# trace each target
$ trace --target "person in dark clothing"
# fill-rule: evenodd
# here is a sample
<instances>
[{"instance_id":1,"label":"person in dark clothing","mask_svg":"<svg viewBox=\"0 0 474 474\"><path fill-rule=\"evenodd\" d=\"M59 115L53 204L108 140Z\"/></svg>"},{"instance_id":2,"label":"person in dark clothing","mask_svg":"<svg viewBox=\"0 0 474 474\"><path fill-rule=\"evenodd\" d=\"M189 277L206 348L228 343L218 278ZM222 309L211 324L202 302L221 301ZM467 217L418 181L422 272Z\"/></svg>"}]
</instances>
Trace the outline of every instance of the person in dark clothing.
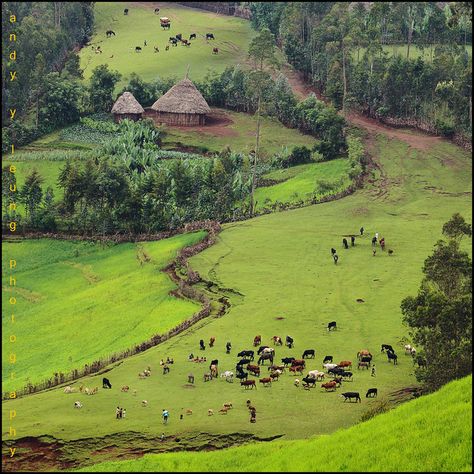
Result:
<instances>
[{"instance_id":1,"label":"person in dark clothing","mask_svg":"<svg viewBox=\"0 0 474 474\"><path fill-rule=\"evenodd\" d=\"M334 254L333 256L334 262L336 265L338 261L338 257L339 258L337 254Z\"/></svg>"},{"instance_id":2,"label":"person in dark clothing","mask_svg":"<svg viewBox=\"0 0 474 474\"><path fill-rule=\"evenodd\" d=\"M354 246L355 246L355 236L351 236L351 245Z\"/></svg>"},{"instance_id":3,"label":"person in dark clothing","mask_svg":"<svg viewBox=\"0 0 474 474\"><path fill-rule=\"evenodd\" d=\"M360 235L363 235L364 231L364 229L362 226L360 229Z\"/></svg>"},{"instance_id":4,"label":"person in dark clothing","mask_svg":"<svg viewBox=\"0 0 474 474\"><path fill-rule=\"evenodd\" d=\"M336 249L332 248L331 249L331 254L334 256L336 253L337 252Z\"/></svg>"},{"instance_id":5,"label":"person in dark clothing","mask_svg":"<svg viewBox=\"0 0 474 474\"><path fill-rule=\"evenodd\" d=\"M231 344L232 343L228 342L226 344L226 353L229 354L231 349Z\"/></svg>"},{"instance_id":6,"label":"person in dark clothing","mask_svg":"<svg viewBox=\"0 0 474 474\"><path fill-rule=\"evenodd\" d=\"M372 239L372 246L375 247L377 242L377 238L374 236Z\"/></svg>"},{"instance_id":7,"label":"person in dark clothing","mask_svg":"<svg viewBox=\"0 0 474 474\"><path fill-rule=\"evenodd\" d=\"M200 348L201 350L205 350L205 344L202 338L199 343L200 344Z\"/></svg>"},{"instance_id":8,"label":"person in dark clothing","mask_svg":"<svg viewBox=\"0 0 474 474\"><path fill-rule=\"evenodd\" d=\"M343 244L345 248L346 249L350 248L348 246L348 242L346 238L343 238Z\"/></svg>"}]
</instances>

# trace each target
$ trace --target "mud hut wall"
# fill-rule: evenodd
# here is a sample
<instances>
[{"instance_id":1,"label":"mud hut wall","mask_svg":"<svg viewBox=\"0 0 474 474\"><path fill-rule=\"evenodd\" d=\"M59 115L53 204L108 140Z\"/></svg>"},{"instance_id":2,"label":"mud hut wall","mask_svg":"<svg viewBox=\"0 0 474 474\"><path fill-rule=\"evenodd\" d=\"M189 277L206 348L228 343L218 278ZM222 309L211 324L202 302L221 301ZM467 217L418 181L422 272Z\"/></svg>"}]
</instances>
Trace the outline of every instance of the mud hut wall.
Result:
<instances>
[{"instance_id":1,"label":"mud hut wall","mask_svg":"<svg viewBox=\"0 0 474 474\"><path fill-rule=\"evenodd\" d=\"M129 114L131 113L119 114L115 113L114 115L114 119L115 123L117 123L121 121L121 120L128 119L135 121L137 121L141 119L142 118L142 114Z\"/></svg>"},{"instance_id":2,"label":"mud hut wall","mask_svg":"<svg viewBox=\"0 0 474 474\"><path fill-rule=\"evenodd\" d=\"M163 112L156 112L156 121L160 123L164 123L169 125L188 126L197 126L205 124L205 114L186 114Z\"/></svg>"}]
</instances>

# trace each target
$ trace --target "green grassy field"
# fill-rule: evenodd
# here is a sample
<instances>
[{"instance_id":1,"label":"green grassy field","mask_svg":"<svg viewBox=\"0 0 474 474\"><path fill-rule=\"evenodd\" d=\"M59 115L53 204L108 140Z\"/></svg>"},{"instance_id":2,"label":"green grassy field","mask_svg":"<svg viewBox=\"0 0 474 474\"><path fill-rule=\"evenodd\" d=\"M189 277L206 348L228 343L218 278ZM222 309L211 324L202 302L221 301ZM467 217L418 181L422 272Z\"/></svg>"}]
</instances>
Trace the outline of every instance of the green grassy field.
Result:
<instances>
[{"instance_id":1,"label":"green grassy field","mask_svg":"<svg viewBox=\"0 0 474 474\"><path fill-rule=\"evenodd\" d=\"M218 135L212 127L207 131L200 131L186 130L169 127L164 128L166 135L163 141L163 147L169 149L177 146L206 147L209 151L218 152L228 146L234 151L247 153L255 148L256 119L253 115L221 109L214 109L224 114L233 122L227 126L220 128ZM295 146L306 146L310 148L315 144L315 137L303 134L297 130L284 127L278 120L270 117L263 117L261 121L260 156L267 156L278 152L287 146L290 150Z\"/></svg>"},{"instance_id":2,"label":"green grassy field","mask_svg":"<svg viewBox=\"0 0 474 474\"><path fill-rule=\"evenodd\" d=\"M395 390L415 384L411 359L403 354L402 338L408 334L401 322L400 302L407 295L415 294L422 277L421 266L441 234L441 227L455 211L469 219L471 212L471 156L455 146L443 141L425 152L409 148L405 143L379 136L375 151L384 174L376 174L372 184L341 200L225 225L217 244L191 259L191 264L201 275L227 290L232 305L225 317L207 319L177 337L141 354L129 358L107 373L115 387L90 397L81 394L67 395L60 388L4 403L4 409L15 408L22 416L17 418L17 433L35 436L47 434L68 440L94 436L101 438L111 433L126 440L129 431L157 437L162 432L182 439L173 446L184 447L192 437L244 433L263 437L281 435L286 439L296 439L333 432L353 425L373 402L363 399L361 404L344 404L337 393L325 393L319 387L308 391L293 386L294 377L286 373L271 387L249 391L220 379L203 384L202 377L209 365L187 362L188 353L192 353L219 359L220 370L234 370L237 351L251 347L254 336L260 333L267 344L273 335L293 335L295 349L277 348L275 357L300 356L305 349L316 348L316 359L308 362L308 369L320 368L323 356L330 353L336 360L355 359L357 351L365 347L373 352L377 373L375 380L367 371L355 370L354 381L346 383L343 388L363 392L374 385L382 398ZM373 258L369 241L374 232L380 232L394 253L391 257L380 251ZM393 366L379 350L381 343L391 344L400 351L399 366ZM362 224L367 234L356 239L356 247L346 250L341 247L342 236L357 232ZM226 416L207 417L208 408L218 409L229 400L237 408ZM249 424L245 403L249 397L258 409L258 421L255 425ZM175 361L169 374L163 375L159 368L160 358L171 356ZM200 353L198 343L201 338L207 341L211 335L216 337L216 346ZM116 423L115 408L118 404L127 408L127 419ZM137 373L148 365L152 367L152 378L138 381ZM160 414L164 406L172 413L168 426L161 425ZM101 375L80 380L87 386L100 386ZM193 372L196 378L195 389L186 386L188 372ZM337 320L339 330L328 333L325 325L332 320ZM340 256L338 266L333 264L330 247L336 247ZM137 391L136 399L131 393L121 393L119 387L126 384ZM194 414L179 421L179 414L188 407ZM77 398L83 402L84 409L74 411L73 403ZM232 354L226 355L224 346L229 339L233 344ZM148 401L147 409L140 406L143 399ZM90 462L104 459L92 456ZM2 430L9 430L5 419Z\"/></svg>"},{"instance_id":3,"label":"green grassy field","mask_svg":"<svg viewBox=\"0 0 474 474\"><path fill-rule=\"evenodd\" d=\"M139 74L146 82L161 77L173 76L180 79L184 76L189 64L191 80L202 80L209 70L221 72L229 65L241 64L245 62L250 40L255 34L247 20L226 16L165 2L138 3L134 2L97 2L94 9L95 15L95 33L90 41L91 45L80 50L80 66L84 71L85 80L90 78L93 69L99 64L109 64L109 69L118 70L123 76L116 89L122 88L127 82L132 72ZM197 33L197 39L192 41L191 47L177 46L165 51L169 37L179 33L187 39L191 33ZM161 28L159 19L162 15L171 19L171 27L168 31ZM105 31L112 29L117 35L106 39ZM208 32L214 34L215 40L206 41L205 36ZM99 45L104 53L98 55L92 49ZM127 17L122 13L125 7L130 8ZM154 14L154 9L157 5L160 9L159 15ZM219 54L212 54L213 47L219 48ZM137 45L142 48L141 54L134 51ZM159 46L160 52L154 54L154 46ZM146 39L148 46L143 46Z\"/></svg>"},{"instance_id":4,"label":"green grassy field","mask_svg":"<svg viewBox=\"0 0 474 474\"><path fill-rule=\"evenodd\" d=\"M348 173L350 168L347 159L337 159L327 162L301 165L286 169L278 170L272 172L264 175L264 178L282 181L276 185L257 188L255 193L256 207L257 210L276 202L287 203L292 203L299 200L306 201L315 196L319 198L328 193L322 193L320 187L316 184L320 180L324 180L324 182L338 184L329 193L334 194L347 188L351 183Z\"/></svg>"},{"instance_id":5,"label":"green grassy field","mask_svg":"<svg viewBox=\"0 0 474 474\"><path fill-rule=\"evenodd\" d=\"M436 393L417 399L366 422L334 434L301 441L288 441L249 445L215 452L150 454L136 460L103 463L80 470L90 472L263 472L270 470L277 472L472 472L472 427L471 423L472 397L472 376L449 383Z\"/></svg>"},{"instance_id":6,"label":"green grassy field","mask_svg":"<svg viewBox=\"0 0 474 474\"><path fill-rule=\"evenodd\" d=\"M27 382L36 383L52 376L57 371L67 372L99 358L130 347L151 337L165 332L200 309L199 304L167 295L176 287L166 274L160 271L176 254L177 250L203 238L205 232L197 232L159 241L136 244L129 243L106 247L94 243L45 240L23 241L3 244L5 254L19 262L17 269L10 273L7 260L2 260L2 272L3 314L9 314L8 295L13 294L17 297L15 332L18 357L15 381L9 379L8 355L11 349L8 344L4 344L2 350L4 390L23 387ZM11 293L8 281L11 274L16 278L16 289ZM11 325L7 317L2 322L3 330L8 331Z\"/></svg>"}]
</instances>

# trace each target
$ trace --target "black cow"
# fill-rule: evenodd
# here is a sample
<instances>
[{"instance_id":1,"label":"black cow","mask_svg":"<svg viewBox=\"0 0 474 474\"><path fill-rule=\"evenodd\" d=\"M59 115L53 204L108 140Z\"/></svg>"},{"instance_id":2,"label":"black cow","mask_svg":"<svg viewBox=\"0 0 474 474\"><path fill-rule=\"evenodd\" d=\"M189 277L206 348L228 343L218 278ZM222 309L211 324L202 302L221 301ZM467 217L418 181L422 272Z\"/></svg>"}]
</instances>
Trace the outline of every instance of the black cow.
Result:
<instances>
[{"instance_id":1,"label":"black cow","mask_svg":"<svg viewBox=\"0 0 474 474\"><path fill-rule=\"evenodd\" d=\"M237 366L240 366L245 365L250 363L252 361L249 359L244 359L246 358L242 359L237 363Z\"/></svg>"},{"instance_id":2,"label":"black cow","mask_svg":"<svg viewBox=\"0 0 474 474\"><path fill-rule=\"evenodd\" d=\"M332 248L331 249L331 253L333 256L337 253L336 249Z\"/></svg>"},{"instance_id":3,"label":"black cow","mask_svg":"<svg viewBox=\"0 0 474 474\"><path fill-rule=\"evenodd\" d=\"M286 357L281 359L283 364L286 366L292 363L295 359L294 357Z\"/></svg>"},{"instance_id":4,"label":"black cow","mask_svg":"<svg viewBox=\"0 0 474 474\"><path fill-rule=\"evenodd\" d=\"M112 386L110 382L109 379L105 378L103 378L103 388L110 388L111 390Z\"/></svg>"},{"instance_id":5,"label":"black cow","mask_svg":"<svg viewBox=\"0 0 474 474\"><path fill-rule=\"evenodd\" d=\"M390 351L394 353L395 352L392 346L388 344L382 344L381 347L381 352L384 352L384 350Z\"/></svg>"},{"instance_id":6,"label":"black cow","mask_svg":"<svg viewBox=\"0 0 474 474\"><path fill-rule=\"evenodd\" d=\"M285 344L290 348L292 348L294 344L294 341L292 337L290 336L286 336L286 342Z\"/></svg>"},{"instance_id":7,"label":"black cow","mask_svg":"<svg viewBox=\"0 0 474 474\"><path fill-rule=\"evenodd\" d=\"M129 9L127 8L125 9L124 10L124 15L128 15Z\"/></svg>"},{"instance_id":8,"label":"black cow","mask_svg":"<svg viewBox=\"0 0 474 474\"><path fill-rule=\"evenodd\" d=\"M214 35L211 33L207 33L206 36L206 40L211 39L215 39Z\"/></svg>"},{"instance_id":9,"label":"black cow","mask_svg":"<svg viewBox=\"0 0 474 474\"><path fill-rule=\"evenodd\" d=\"M154 13L157 14L159 13L160 9L159 8L155 8Z\"/></svg>"},{"instance_id":10,"label":"black cow","mask_svg":"<svg viewBox=\"0 0 474 474\"><path fill-rule=\"evenodd\" d=\"M388 358L388 362L390 362L392 359L395 366L398 362L397 361L398 357L394 352L388 351L387 354Z\"/></svg>"},{"instance_id":11,"label":"black cow","mask_svg":"<svg viewBox=\"0 0 474 474\"><path fill-rule=\"evenodd\" d=\"M366 394L366 398L373 397L377 397L377 392L378 392L377 388L369 388Z\"/></svg>"},{"instance_id":12,"label":"black cow","mask_svg":"<svg viewBox=\"0 0 474 474\"><path fill-rule=\"evenodd\" d=\"M323 361L323 364L330 363L334 362L333 361L333 356L329 355L326 355Z\"/></svg>"},{"instance_id":13,"label":"black cow","mask_svg":"<svg viewBox=\"0 0 474 474\"><path fill-rule=\"evenodd\" d=\"M257 355L260 355L263 351L265 349L270 347L268 346L260 346L257 352Z\"/></svg>"},{"instance_id":14,"label":"black cow","mask_svg":"<svg viewBox=\"0 0 474 474\"><path fill-rule=\"evenodd\" d=\"M337 326L336 321L331 321L333 322L329 322L327 328L328 331L332 330L336 330L337 328Z\"/></svg>"},{"instance_id":15,"label":"black cow","mask_svg":"<svg viewBox=\"0 0 474 474\"><path fill-rule=\"evenodd\" d=\"M236 374L236 378L242 380L247 380L248 378L248 373L246 372L239 372Z\"/></svg>"},{"instance_id":16,"label":"black cow","mask_svg":"<svg viewBox=\"0 0 474 474\"><path fill-rule=\"evenodd\" d=\"M316 379L311 377L305 376L302 380L304 384L309 385L314 387L316 383Z\"/></svg>"},{"instance_id":17,"label":"black cow","mask_svg":"<svg viewBox=\"0 0 474 474\"><path fill-rule=\"evenodd\" d=\"M311 350L305 350L302 356L303 359L307 357L310 358L314 358L315 356L315 350L313 349L309 349Z\"/></svg>"},{"instance_id":18,"label":"black cow","mask_svg":"<svg viewBox=\"0 0 474 474\"><path fill-rule=\"evenodd\" d=\"M239 357L250 357L252 361L253 359L254 361L254 351L250 350L245 350L240 352L236 355Z\"/></svg>"},{"instance_id":19,"label":"black cow","mask_svg":"<svg viewBox=\"0 0 474 474\"><path fill-rule=\"evenodd\" d=\"M116 35L115 32L111 30L107 30L106 33L106 37L109 37L113 35L114 36Z\"/></svg>"},{"instance_id":20,"label":"black cow","mask_svg":"<svg viewBox=\"0 0 474 474\"><path fill-rule=\"evenodd\" d=\"M362 362L366 362L370 365L369 366L371 365L372 356L364 356L362 357L361 357L360 361Z\"/></svg>"},{"instance_id":21,"label":"black cow","mask_svg":"<svg viewBox=\"0 0 474 474\"><path fill-rule=\"evenodd\" d=\"M344 369L339 367L335 367L335 368L328 369L328 374L332 374L333 376L340 375L344 372Z\"/></svg>"},{"instance_id":22,"label":"black cow","mask_svg":"<svg viewBox=\"0 0 474 474\"><path fill-rule=\"evenodd\" d=\"M135 51L136 52L141 52L142 50L142 48L138 46L136 46Z\"/></svg>"},{"instance_id":23,"label":"black cow","mask_svg":"<svg viewBox=\"0 0 474 474\"><path fill-rule=\"evenodd\" d=\"M352 378L353 374L352 372L348 371L341 371L339 375L344 378Z\"/></svg>"},{"instance_id":24,"label":"black cow","mask_svg":"<svg viewBox=\"0 0 474 474\"><path fill-rule=\"evenodd\" d=\"M354 398L357 404L357 401L361 402L361 400L360 396L358 392L346 392L341 394L341 397L344 397L344 402L347 400L351 401Z\"/></svg>"},{"instance_id":25,"label":"black cow","mask_svg":"<svg viewBox=\"0 0 474 474\"><path fill-rule=\"evenodd\" d=\"M348 249L349 248L347 239L345 238L343 238L343 244L345 248L346 249Z\"/></svg>"},{"instance_id":26,"label":"black cow","mask_svg":"<svg viewBox=\"0 0 474 474\"><path fill-rule=\"evenodd\" d=\"M181 34L176 34L175 36L176 40L181 41L182 39L182 34L180 33Z\"/></svg>"},{"instance_id":27,"label":"black cow","mask_svg":"<svg viewBox=\"0 0 474 474\"><path fill-rule=\"evenodd\" d=\"M197 37L195 33L194 33L190 35L189 40L196 39L196 37Z\"/></svg>"},{"instance_id":28,"label":"black cow","mask_svg":"<svg viewBox=\"0 0 474 474\"><path fill-rule=\"evenodd\" d=\"M258 365L263 365L265 360L269 360L271 364L273 364L274 356L274 354L272 353L264 353L259 357L258 361Z\"/></svg>"}]
</instances>

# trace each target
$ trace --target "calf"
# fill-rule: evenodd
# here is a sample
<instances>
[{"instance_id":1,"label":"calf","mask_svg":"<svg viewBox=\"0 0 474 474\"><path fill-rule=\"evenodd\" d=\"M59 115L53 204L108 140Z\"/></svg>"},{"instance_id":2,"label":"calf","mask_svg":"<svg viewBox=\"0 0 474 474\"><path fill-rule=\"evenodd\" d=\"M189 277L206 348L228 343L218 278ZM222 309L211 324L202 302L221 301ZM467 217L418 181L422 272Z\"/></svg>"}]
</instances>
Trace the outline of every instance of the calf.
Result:
<instances>
[{"instance_id":1,"label":"calf","mask_svg":"<svg viewBox=\"0 0 474 474\"><path fill-rule=\"evenodd\" d=\"M357 401L361 402L361 400L360 396L358 392L346 392L341 394L341 397L344 397L344 402L347 400L351 401L354 398L357 404Z\"/></svg>"},{"instance_id":2,"label":"calf","mask_svg":"<svg viewBox=\"0 0 474 474\"><path fill-rule=\"evenodd\" d=\"M371 397L377 397L377 392L378 392L377 388L369 388L366 394L366 398Z\"/></svg>"},{"instance_id":3,"label":"calf","mask_svg":"<svg viewBox=\"0 0 474 474\"><path fill-rule=\"evenodd\" d=\"M321 384L321 388L323 388L327 391L330 390L332 391L336 389L337 385L338 384L334 381L329 381L331 382L328 382Z\"/></svg>"},{"instance_id":4,"label":"calf","mask_svg":"<svg viewBox=\"0 0 474 474\"><path fill-rule=\"evenodd\" d=\"M246 390L249 386L252 390L254 387L257 388L256 385L255 380L245 380L247 381L242 381L240 384L245 387Z\"/></svg>"},{"instance_id":5,"label":"calf","mask_svg":"<svg viewBox=\"0 0 474 474\"><path fill-rule=\"evenodd\" d=\"M328 331L335 330L337 329L337 326L336 321L333 321L328 323L327 328Z\"/></svg>"},{"instance_id":6,"label":"calf","mask_svg":"<svg viewBox=\"0 0 474 474\"><path fill-rule=\"evenodd\" d=\"M104 377L102 383L103 381L103 388L107 388L111 389L112 387L112 386L110 382L107 378Z\"/></svg>"},{"instance_id":7,"label":"calf","mask_svg":"<svg viewBox=\"0 0 474 474\"><path fill-rule=\"evenodd\" d=\"M290 364L296 359L293 357L286 357L281 359L283 364L286 366L289 364Z\"/></svg>"},{"instance_id":8,"label":"calf","mask_svg":"<svg viewBox=\"0 0 474 474\"><path fill-rule=\"evenodd\" d=\"M327 363L332 363L333 361L333 356L329 355L326 355L323 361L323 365Z\"/></svg>"},{"instance_id":9,"label":"calf","mask_svg":"<svg viewBox=\"0 0 474 474\"><path fill-rule=\"evenodd\" d=\"M313 349L308 349L310 350L306 350L303 352L302 359L303 359L307 357L310 358L314 358L315 356L315 350Z\"/></svg>"},{"instance_id":10,"label":"calf","mask_svg":"<svg viewBox=\"0 0 474 474\"><path fill-rule=\"evenodd\" d=\"M384 352L384 350L390 351L394 352L394 350L392 346L388 344L382 344L381 347L381 352Z\"/></svg>"},{"instance_id":11,"label":"calf","mask_svg":"<svg viewBox=\"0 0 474 474\"><path fill-rule=\"evenodd\" d=\"M259 383L261 383L265 386L271 385L272 381L272 378L270 377L267 377L259 379Z\"/></svg>"},{"instance_id":12,"label":"calf","mask_svg":"<svg viewBox=\"0 0 474 474\"><path fill-rule=\"evenodd\" d=\"M180 33L181 34L177 34L176 33L175 38L180 41L182 40L182 34Z\"/></svg>"}]
</instances>

